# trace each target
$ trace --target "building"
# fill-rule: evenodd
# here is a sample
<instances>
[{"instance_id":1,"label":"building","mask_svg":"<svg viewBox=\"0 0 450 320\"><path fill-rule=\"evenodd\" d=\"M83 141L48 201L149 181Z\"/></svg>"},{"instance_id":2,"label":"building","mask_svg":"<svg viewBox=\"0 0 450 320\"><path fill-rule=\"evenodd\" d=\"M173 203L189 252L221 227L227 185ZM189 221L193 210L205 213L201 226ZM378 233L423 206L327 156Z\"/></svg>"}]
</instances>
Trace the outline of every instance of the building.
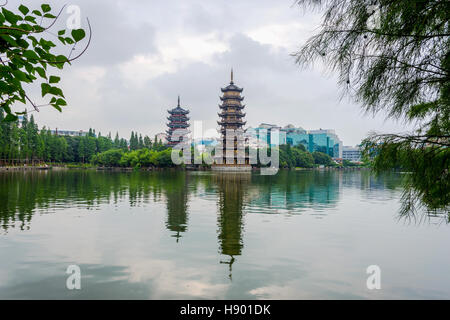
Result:
<instances>
[{"instance_id":1,"label":"building","mask_svg":"<svg viewBox=\"0 0 450 320\"><path fill-rule=\"evenodd\" d=\"M286 132L282 131L281 127L271 124L261 123L258 127L254 128L251 127L246 130L247 136L252 139L256 140L256 145L259 147L279 145L283 145L286 144ZM255 144L255 142L252 143Z\"/></svg>"},{"instance_id":2,"label":"building","mask_svg":"<svg viewBox=\"0 0 450 320\"><path fill-rule=\"evenodd\" d=\"M342 142L336 134L334 130L327 130L321 129L308 131L300 127L296 127L290 124L282 128L273 124L262 123L256 128L251 128L247 129L247 133L254 141L255 139L259 142L250 145L270 145L272 146L277 144L272 139L277 138L279 145L289 144L289 145L294 146L303 145L307 151L312 152L310 153L317 151L325 153L336 159L342 158Z\"/></svg>"},{"instance_id":3,"label":"building","mask_svg":"<svg viewBox=\"0 0 450 320\"><path fill-rule=\"evenodd\" d=\"M55 135L66 136L73 136L71 137L81 136L79 137L85 136L89 133L82 130L77 131L67 130L62 130L56 129L54 130L50 130L51 133Z\"/></svg>"},{"instance_id":4,"label":"building","mask_svg":"<svg viewBox=\"0 0 450 320\"><path fill-rule=\"evenodd\" d=\"M308 148L309 139L309 135L307 131L304 129L300 127L296 128L291 124L289 124L282 129L286 136L286 144L290 144L292 146L297 146L301 144L305 146L305 148Z\"/></svg>"},{"instance_id":5,"label":"building","mask_svg":"<svg viewBox=\"0 0 450 320\"><path fill-rule=\"evenodd\" d=\"M155 135L157 141L155 142L160 142L160 140L163 144L167 144L168 142L167 138L167 134L165 133L157 133L156 136Z\"/></svg>"},{"instance_id":6,"label":"building","mask_svg":"<svg viewBox=\"0 0 450 320\"><path fill-rule=\"evenodd\" d=\"M359 146L354 147L348 146L343 146L342 156L343 160L346 160L354 162L361 162L361 151Z\"/></svg>"},{"instance_id":7,"label":"building","mask_svg":"<svg viewBox=\"0 0 450 320\"><path fill-rule=\"evenodd\" d=\"M316 151L325 153L329 155L333 158L342 158L342 150L343 144L336 134L334 130L326 129L328 130L320 129L318 130L311 130L308 132L309 136L308 146L307 148L309 152L314 152Z\"/></svg>"},{"instance_id":8,"label":"building","mask_svg":"<svg viewBox=\"0 0 450 320\"><path fill-rule=\"evenodd\" d=\"M173 146L181 142L186 140L186 137L189 132L188 127L189 127L187 114L189 114L189 111L181 108L180 103L180 96L178 96L178 103L177 107L171 110L167 110L170 116L166 118L170 121L167 125L168 126L167 135L167 139L169 146Z\"/></svg>"},{"instance_id":9,"label":"building","mask_svg":"<svg viewBox=\"0 0 450 320\"><path fill-rule=\"evenodd\" d=\"M241 105L244 99L241 95L243 89L235 85L233 81L233 70L231 70L231 80L229 85L221 90L223 94L220 98L222 103L218 105L221 110L218 115L221 119L217 122L220 127L221 136L219 149L223 152L217 152L214 159L215 163L212 167L213 170L226 171L247 171L251 170L248 157L245 151L244 138L244 133L243 126L247 123L242 119L246 116L242 111L246 105Z\"/></svg>"}]
</instances>

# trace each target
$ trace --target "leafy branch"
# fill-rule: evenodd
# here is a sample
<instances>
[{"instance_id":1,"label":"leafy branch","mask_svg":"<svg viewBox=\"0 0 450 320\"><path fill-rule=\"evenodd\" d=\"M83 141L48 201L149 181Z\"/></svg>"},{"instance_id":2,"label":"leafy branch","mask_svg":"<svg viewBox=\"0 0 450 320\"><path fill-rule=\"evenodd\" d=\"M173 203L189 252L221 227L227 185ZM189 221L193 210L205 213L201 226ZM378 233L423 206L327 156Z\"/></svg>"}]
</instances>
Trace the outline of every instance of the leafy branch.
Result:
<instances>
[{"instance_id":1,"label":"leafy branch","mask_svg":"<svg viewBox=\"0 0 450 320\"><path fill-rule=\"evenodd\" d=\"M55 85L61 81L60 77L49 74L51 68L63 69L66 64L70 64L84 54L90 45L92 36L92 30L88 18L89 36L88 41L82 52L75 57L52 53L57 45L51 41L45 39L42 34L52 28L60 17L65 7L64 5L56 16L52 14L50 5L43 3L39 9L32 10L21 4L18 9L19 15L5 8L7 3L1 6L0 17L0 108L7 112L4 121L15 121L19 115L27 112L12 112L12 106L17 102L30 103L37 112L40 108L32 101L23 88L23 84L30 84L44 80L40 83L42 97L50 96L49 104L59 111L63 111L61 107L67 105L63 91ZM66 35L66 30L58 30L58 40L64 46L75 45L85 38L87 33L82 29L72 29L70 35ZM47 27L40 26L45 19L52 20ZM40 24L36 21L40 18Z\"/></svg>"}]
</instances>

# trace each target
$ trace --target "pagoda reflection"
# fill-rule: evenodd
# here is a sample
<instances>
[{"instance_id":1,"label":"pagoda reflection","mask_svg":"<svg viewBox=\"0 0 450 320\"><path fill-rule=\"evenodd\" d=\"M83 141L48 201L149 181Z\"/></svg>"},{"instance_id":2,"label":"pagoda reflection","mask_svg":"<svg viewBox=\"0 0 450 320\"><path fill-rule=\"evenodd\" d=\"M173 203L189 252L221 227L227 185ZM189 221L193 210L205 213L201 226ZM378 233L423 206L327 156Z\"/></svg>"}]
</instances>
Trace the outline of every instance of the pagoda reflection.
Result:
<instances>
[{"instance_id":1,"label":"pagoda reflection","mask_svg":"<svg viewBox=\"0 0 450 320\"><path fill-rule=\"evenodd\" d=\"M224 261L220 260L220 264L229 264L229 277L232 281L232 266L235 261L235 257L241 255L243 244L243 209L246 186L250 181L252 175L244 173L223 173L212 176L218 187L218 207L219 211L218 218L218 240L221 254L229 256L229 259Z\"/></svg>"},{"instance_id":2,"label":"pagoda reflection","mask_svg":"<svg viewBox=\"0 0 450 320\"><path fill-rule=\"evenodd\" d=\"M170 179L166 179L167 182L164 187L164 193L166 198L167 214L166 228L174 233L171 235L176 238L176 243L182 237L182 233L187 232L188 220L188 196L187 177L184 172L172 172Z\"/></svg>"}]
</instances>

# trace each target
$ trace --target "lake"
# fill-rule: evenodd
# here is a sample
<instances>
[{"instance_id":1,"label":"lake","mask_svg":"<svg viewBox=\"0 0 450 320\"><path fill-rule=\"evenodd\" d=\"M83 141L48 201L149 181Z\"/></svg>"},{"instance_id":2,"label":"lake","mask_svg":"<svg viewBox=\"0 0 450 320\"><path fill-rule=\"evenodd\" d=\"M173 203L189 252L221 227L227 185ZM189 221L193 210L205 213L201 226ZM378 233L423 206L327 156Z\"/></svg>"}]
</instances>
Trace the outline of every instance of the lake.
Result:
<instances>
[{"instance_id":1,"label":"lake","mask_svg":"<svg viewBox=\"0 0 450 320\"><path fill-rule=\"evenodd\" d=\"M399 218L402 174L393 174L377 177L366 171L313 170L309 171L281 171L275 176L262 176L258 174L222 174L210 172L106 172L91 170L50 171L0 173L0 299L320 299L450 299L450 227L441 216L418 217L418 220ZM78 265L81 273L81 290L69 290L66 286L68 265ZM380 289L369 289L367 267L378 266Z\"/></svg>"}]
</instances>

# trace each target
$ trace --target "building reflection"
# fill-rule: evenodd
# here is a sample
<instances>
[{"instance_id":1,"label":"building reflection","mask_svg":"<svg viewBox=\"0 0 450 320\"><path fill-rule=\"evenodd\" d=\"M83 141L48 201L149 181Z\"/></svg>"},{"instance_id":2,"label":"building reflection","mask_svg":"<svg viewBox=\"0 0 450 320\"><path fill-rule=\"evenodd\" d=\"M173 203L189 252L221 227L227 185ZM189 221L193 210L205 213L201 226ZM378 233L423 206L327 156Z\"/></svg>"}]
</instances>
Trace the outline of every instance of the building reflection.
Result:
<instances>
[{"instance_id":1,"label":"building reflection","mask_svg":"<svg viewBox=\"0 0 450 320\"><path fill-rule=\"evenodd\" d=\"M218 239L220 254L228 256L227 260L221 260L220 263L229 265L229 277L232 281L232 270L233 264L236 260L235 256L240 256L243 248L243 212L244 198L247 187L251 179L251 175L247 173L219 173L212 176L218 187Z\"/></svg>"}]
</instances>

